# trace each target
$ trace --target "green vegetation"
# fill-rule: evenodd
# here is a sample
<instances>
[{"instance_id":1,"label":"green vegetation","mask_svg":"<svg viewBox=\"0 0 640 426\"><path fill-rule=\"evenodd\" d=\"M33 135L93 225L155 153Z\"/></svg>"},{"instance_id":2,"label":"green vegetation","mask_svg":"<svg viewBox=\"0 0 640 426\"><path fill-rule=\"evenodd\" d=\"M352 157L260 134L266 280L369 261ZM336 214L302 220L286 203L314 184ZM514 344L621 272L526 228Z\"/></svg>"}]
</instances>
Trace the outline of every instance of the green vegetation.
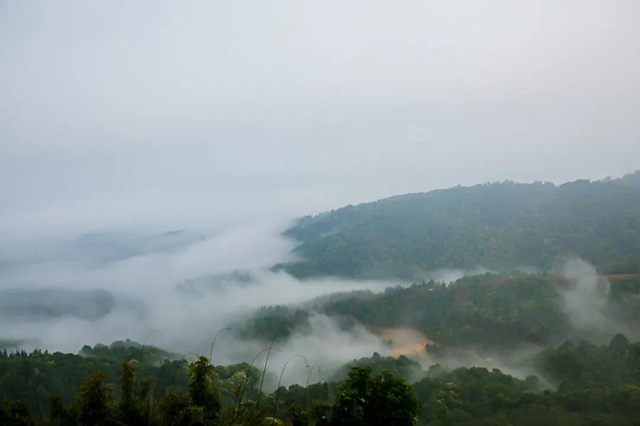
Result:
<instances>
[{"instance_id":1,"label":"green vegetation","mask_svg":"<svg viewBox=\"0 0 640 426\"><path fill-rule=\"evenodd\" d=\"M420 364L414 360L410 359L405 356L401 356L397 358L380 356L378 353L374 353L372 357L363 358L351 361L342 366L334 375L333 379L337 381L341 380L348 376L349 372L352 368L369 367L373 374L381 375L387 371L412 383L423 374Z\"/></svg>"},{"instance_id":2,"label":"green vegetation","mask_svg":"<svg viewBox=\"0 0 640 426\"><path fill-rule=\"evenodd\" d=\"M332 410L332 424L338 426L397 426L410 425L415 423L417 411L420 403L414 395L409 385L403 380L393 376L392 372L384 371L381 375L371 376L371 366L353 367L346 380L341 385Z\"/></svg>"},{"instance_id":3,"label":"green vegetation","mask_svg":"<svg viewBox=\"0 0 640 426\"><path fill-rule=\"evenodd\" d=\"M516 379L497 370L490 371L483 368L460 368L448 373L437 366L431 368L426 377L414 385L414 391L422 403L420 415L425 424L442 425L462 424L469 425L536 425L540 424L559 425L635 425L640 407L640 343L630 343L623 335L616 335L608 345L597 345L584 341L578 343L566 342L559 347L546 349L535 357L536 369L542 381L557 385L557 391L543 390L540 379L532 375L523 380Z\"/></svg>"},{"instance_id":4,"label":"green vegetation","mask_svg":"<svg viewBox=\"0 0 640 426\"><path fill-rule=\"evenodd\" d=\"M346 364L341 371L347 375L332 382L320 382L305 386L295 384L261 397L256 388L261 373L245 364L214 368L204 356L190 363L179 361L178 379L169 386L162 387L161 367L153 367L139 359L93 358L95 371L83 375L78 384L59 388L65 395L72 392L70 400L52 391L60 377L43 367L66 359L69 363L57 366L65 374L86 369L89 359L68 354L35 352L30 354L1 352L0 360L0 425L167 425L184 426L207 425L353 425L537 425L542 421L551 425L635 425L640 407L640 342L632 343L624 335L616 335L607 345L597 345L583 341L546 349L535 356L536 374L519 380L498 370L474 367L449 370L435 364L426 373L405 357L396 359L375 355ZM410 371L414 376L413 385L399 375ZM177 361L164 360L163 366Z\"/></svg>"},{"instance_id":5,"label":"green vegetation","mask_svg":"<svg viewBox=\"0 0 640 426\"><path fill-rule=\"evenodd\" d=\"M271 306L260 308L252 317L250 321L246 321L240 324L236 325L236 333L239 337L246 338L258 338L268 342L277 334L281 337L285 338L290 336L294 332L306 333L310 331L309 316L311 315L306 311L302 309L285 307L286 306Z\"/></svg>"},{"instance_id":6,"label":"green vegetation","mask_svg":"<svg viewBox=\"0 0 640 426\"><path fill-rule=\"evenodd\" d=\"M640 171L622 178L593 181L581 180L557 186L550 183L521 184L509 182L480 185L398 196L301 219L284 234L300 242L296 252L306 260L277 266L298 277L329 275L362 278L386 278L423 279L425 272L445 268L474 268L481 266L496 270L506 270L527 266L548 270L568 256L579 256L607 273L640 273Z\"/></svg>"},{"instance_id":7,"label":"green vegetation","mask_svg":"<svg viewBox=\"0 0 640 426\"><path fill-rule=\"evenodd\" d=\"M498 275L487 274L478 276L466 277L449 286L432 282L413 285L408 288L388 289L384 294L371 294L366 297L341 300L324 306L323 311L330 315L350 316L365 324L384 327L405 327L416 328L441 345L452 346L462 345L483 348L517 346L525 342L547 344L568 336L570 326L569 320L562 310L560 294L561 282L541 275L523 276L516 279Z\"/></svg>"},{"instance_id":8,"label":"green vegetation","mask_svg":"<svg viewBox=\"0 0 640 426\"><path fill-rule=\"evenodd\" d=\"M244 337L270 339L282 326L290 332L295 330L305 332L308 327L308 319L315 311L337 319L343 328L348 328L358 322L371 326L417 329L439 345L428 347L433 357L446 356L446 349L464 347L491 351L517 348L524 344L543 346L558 344L567 339L579 337L593 337L572 320L572 313L567 310L565 303L568 292L580 285L559 276L547 274L512 275L488 274L465 277L449 285L433 282L414 284L409 287L388 288L382 293L362 291L326 297L310 302L303 313L300 308L275 307L262 309L242 327ZM632 329L640 324L640 275L609 276L610 292L602 295L602 311L592 313L604 315L602 323L605 327L611 322L612 331L604 330L605 338L620 331L619 325Z\"/></svg>"},{"instance_id":9,"label":"green vegetation","mask_svg":"<svg viewBox=\"0 0 640 426\"><path fill-rule=\"evenodd\" d=\"M59 425L166 425L185 426L208 425L259 425L282 424L324 424L336 395L345 394L348 384L318 383L303 387L296 385L279 389L268 395L261 395L258 385L261 372L246 363L227 366L212 366L206 357L201 356L191 363L161 359L150 362L143 349L134 347L123 353L121 341L110 348L102 345L96 349L85 347L82 352L92 354L91 358L76 355L36 351L32 353L4 351L0 353L0 425L32 425L36 424ZM411 398L410 412L415 411L417 404L406 381L386 371L382 376L368 379L378 388L373 394L380 400L391 396L390 405L396 392L403 398ZM132 359L116 359L126 353L137 357ZM162 352L154 348L149 348L151 352ZM167 384L168 372L172 373Z\"/></svg>"},{"instance_id":10,"label":"green vegetation","mask_svg":"<svg viewBox=\"0 0 640 426\"><path fill-rule=\"evenodd\" d=\"M429 371L428 376L413 386L415 394L422 402L419 416L421 424L432 425L474 425L495 426L504 425L535 426L543 424L552 426L579 425L637 425L637 414L640 409L640 387L633 385L623 385L618 387L585 389L573 391L540 391L540 385L536 376L530 376L523 380L514 378L494 369L490 371L484 368L460 368L450 372L444 371L437 366Z\"/></svg>"},{"instance_id":11,"label":"green vegetation","mask_svg":"<svg viewBox=\"0 0 640 426\"><path fill-rule=\"evenodd\" d=\"M630 384L636 386L640 386L640 343L631 343L623 334L616 334L608 345L596 345L587 341L580 341L576 343L568 341L556 348L549 348L536 355L536 365L539 372L549 380L558 385L560 390L564 392L573 392L588 389L610 388Z\"/></svg>"}]
</instances>

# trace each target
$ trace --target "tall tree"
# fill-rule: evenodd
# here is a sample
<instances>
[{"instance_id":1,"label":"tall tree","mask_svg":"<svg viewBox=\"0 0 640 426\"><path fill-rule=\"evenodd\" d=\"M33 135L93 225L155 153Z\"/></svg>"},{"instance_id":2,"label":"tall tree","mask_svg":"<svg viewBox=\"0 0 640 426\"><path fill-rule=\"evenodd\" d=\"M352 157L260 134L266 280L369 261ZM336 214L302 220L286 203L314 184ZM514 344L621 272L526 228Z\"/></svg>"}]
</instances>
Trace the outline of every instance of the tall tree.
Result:
<instances>
[{"instance_id":1,"label":"tall tree","mask_svg":"<svg viewBox=\"0 0 640 426\"><path fill-rule=\"evenodd\" d=\"M413 394L409 385L405 380L394 376L388 370L377 376L371 376L372 369L368 366L353 367L346 380L340 387L332 412L331 424L335 426L402 426L415 425L419 402Z\"/></svg>"},{"instance_id":2,"label":"tall tree","mask_svg":"<svg viewBox=\"0 0 640 426\"><path fill-rule=\"evenodd\" d=\"M192 405L200 408L203 412L204 420L206 424L213 424L218 417L222 406L221 398L217 387L213 384L211 379L212 367L207 357L201 355L196 361L189 365L189 376L190 380L189 387L189 394Z\"/></svg>"},{"instance_id":3,"label":"tall tree","mask_svg":"<svg viewBox=\"0 0 640 426\"><path fill-rule=\"evenodd\" d=\"M112 398L112 391L106 386L104 373L100 371L92 374L87 382L82 386L78 395L78 422L84 426L110 426L115 424L113 417Z\"/></svg>"},{"instance_id":4,"label":"tall tree","mask_svg":"<svg viewBox=\"0 0 640 426\"><path fill-rule=\"evenodd\" d=\"M122 363L122 370L120 375L121 395L119 405L118 404L120 419L124 424L131 425L142 424L144 416L140 406L140 400L136 392L135 379L137 373L131 361L126 361Z\"/></svg>"}]
</instances>

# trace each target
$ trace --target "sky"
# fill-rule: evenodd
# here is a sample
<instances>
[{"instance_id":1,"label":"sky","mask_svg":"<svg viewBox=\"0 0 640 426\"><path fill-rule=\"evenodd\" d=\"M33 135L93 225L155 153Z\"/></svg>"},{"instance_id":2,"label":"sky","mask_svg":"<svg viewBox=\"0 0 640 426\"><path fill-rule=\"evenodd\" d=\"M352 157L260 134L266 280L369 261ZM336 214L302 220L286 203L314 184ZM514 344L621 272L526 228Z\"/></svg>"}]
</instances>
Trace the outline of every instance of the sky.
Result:
<instances>
[{"instance_id":1,"label":"sky","mask_svg":"<svg viewBox=\"0 0 640 426\"><path fill-rule=\"evenodd\" d=\"M640 145L640 3L634 0L500 1L216 1L169 1L3 0L0 11L0 233L15 238L114 229L215 227L259 219L283 223L294 217L397 194L501 180L566 182L573 179L615 177L639 169Z\"/></svg>"}]
</instances>

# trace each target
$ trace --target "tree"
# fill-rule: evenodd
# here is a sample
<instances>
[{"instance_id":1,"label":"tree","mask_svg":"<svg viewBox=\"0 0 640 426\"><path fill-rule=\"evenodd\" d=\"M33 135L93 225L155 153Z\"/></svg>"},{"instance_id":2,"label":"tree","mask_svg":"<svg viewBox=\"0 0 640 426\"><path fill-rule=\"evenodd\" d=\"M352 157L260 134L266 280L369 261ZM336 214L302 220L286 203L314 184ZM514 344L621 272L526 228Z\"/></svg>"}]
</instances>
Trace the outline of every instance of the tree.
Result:
<instances>
[{"instance_id":1,"label":"tree","mask_svg":"<svg viewBox=\"0 0 640 426\"><path fill-rule=\"evenodd\" d=\"M189 365L189 393L191 404L202 410L205 424L212 424L217 418L220 412L222 405L220 394L216 386L212 383L211 378L212 367L207 357L201 355L198 360Z\"/></svg>"},{"instance_id":2,"label":"tree","mask_svg":"<svg viewBox=\"0 0 640 426\"><path fill-rule=\"evenodd\" d=\"M419 407L419 402L413 394L409 385L405 380L394 376L390 371L384 371L381 375L371 376L372 369L368 366L353 367L347 378L340 387L332 412L331 424L337 426L403 426L415 424L417 412Z\"/></svg>"},{"instance_id":3,"label":"tree","mask_svg":"<svg viewBox=\"0 0 640 426\"><path fill-rule=\"evenodd\" d=\"M73 414L66 408L62 399L60 396L54 396L51 400L51 426L74 426L78 424Z\"/></svg>"},{"instance_id":4,"label":"tree","mask_svg":"<svg viewBox=\"0 0 640 426\"><path fill-rule=\"evenodd\" d=\"M140 399L136 393L135 384L136 371L133 366L131 361L126 361L122 363L122 370L120 375L121 393L120 401L118 407L121 421L125 424L129 425L142 424L144 416L140 407Z\"/></svg>"},{"instance_id":5,"label":"tree","mask_svg":"<svg viewBox=\"0 0 640 426\"><path fill-rule=\"evenodd\" d=\"M26 404L21 401L13 401L8 404L8 413L0 413L0 420L3 420L7 426L33 426L34 424L29 413L29 410Z\"/></svg>"},{"instance_id":6,"label":"tree","mask_svg":"<svg viewBox=\"0 0 640 426\"><path fill-rule=\"evenodd\" d=\"M295 403L288 406L285 410L285 418L289 421L292 426L303 426L308 425L309 421L309 414L303 407Z\"/></svg>"},{"instance_id":7,"label":"tree","mask_svg":"<svg viewBox=\"0 0 640 426\"><path fill-rule=\"evenodd\" d=\"M404 379L394 376L390 371L384 371L381 375L374 378L374 391L372 395L372 421L368 424L387 425L410 425L415 423L418 409L420 404L414 395L410 386Z\"/></svg>"},{"instance_id":8,"label":"tree","mask_svg":"<svg viewBox=\"0 0 640 426\"><path fill-rule=\"evenodd\" d=\"M112 399L112 393L105 383L105 377L103 372L96 372L90 376L89 380L82 386L78 395L78 421L84 426L103 426L116 424L113 420Z\"/></svg>"},{"instance_id":9,"label":"tree","mask_svg":"<svg viewBox=\"0 0 640 426\"><path fill-rule=\"evenodd\" d=\"M160 412L163 426L185 426L200 425L204 423L202 410L190 404L189 399L175 393L170 393L165 396L160 404Z\"/></svg>"}]
</instances>

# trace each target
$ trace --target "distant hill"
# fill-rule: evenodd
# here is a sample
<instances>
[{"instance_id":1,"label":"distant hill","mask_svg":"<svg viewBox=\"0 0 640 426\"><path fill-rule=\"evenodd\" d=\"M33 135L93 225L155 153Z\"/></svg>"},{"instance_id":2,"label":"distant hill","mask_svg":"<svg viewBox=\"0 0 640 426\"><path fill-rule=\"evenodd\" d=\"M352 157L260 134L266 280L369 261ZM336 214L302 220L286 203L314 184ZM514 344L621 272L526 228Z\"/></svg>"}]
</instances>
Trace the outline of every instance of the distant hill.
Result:
<instances>
[{"instance_id":1,"label":"distant hill","mask_svg":"<svg viewBox=\"0 0 640 426\"><path fill-rule=\"evenodd\" d=\"M311 332L310 319L316 312L332 317L342 329L349 330L358 323L367 325L371 329L380 328L416 330L437 346L442 352L429 352L433 356L444 356L444 350L461 349L474 349L497 352L510 351L528 344L543 347L559 344L568 339L606 342L619 332L636 340L640 334L640 274L614 275L576 279L545 273L516 275L487 273L462 278L451 284L431 282L415 283L408 287L390 287L380 293L364 290L321 297L299 306L276 306L264 307L242 323L233 326L240 338L259 338L266 344L276 333L285 338L295 333L303 335ZM394 347L402 342L394 341Z\"/></svg>"},{"instance_id":2,"label":"distant hill","mask_svg":"<svg viewBox=\"0 0 640 426\"><path fill-rule=\"evenodd\" d=\"M116 306L117 302L113 294L105 290L83 290L57 289L20 289L0 290L0 319L8 319L14 321L47 321L62 317L73 317L82 319L93 320L103 318L111 312Z\"/></svg>"},{"instance_id":3,"label":"distant hill","mask_svg":"<svg viewBox=\"0 0 640 426\"><path fill-rule=\"evenodd\" d=\"M580 180L559 185L544 183L521 184L512 182L494 183L397 196L300 219L284 234L300 242L295 252L305 260L276 266L300 278L324 275L363 278L393 278L422 279L424 272L445 268L475 268L479 266L497 270L504 270L526 266L548 270L568 256L579 256L595 265L599 270L610 273L640 272L640 171L620 178L595 181Z\"/></svg>"}]
</instances>

